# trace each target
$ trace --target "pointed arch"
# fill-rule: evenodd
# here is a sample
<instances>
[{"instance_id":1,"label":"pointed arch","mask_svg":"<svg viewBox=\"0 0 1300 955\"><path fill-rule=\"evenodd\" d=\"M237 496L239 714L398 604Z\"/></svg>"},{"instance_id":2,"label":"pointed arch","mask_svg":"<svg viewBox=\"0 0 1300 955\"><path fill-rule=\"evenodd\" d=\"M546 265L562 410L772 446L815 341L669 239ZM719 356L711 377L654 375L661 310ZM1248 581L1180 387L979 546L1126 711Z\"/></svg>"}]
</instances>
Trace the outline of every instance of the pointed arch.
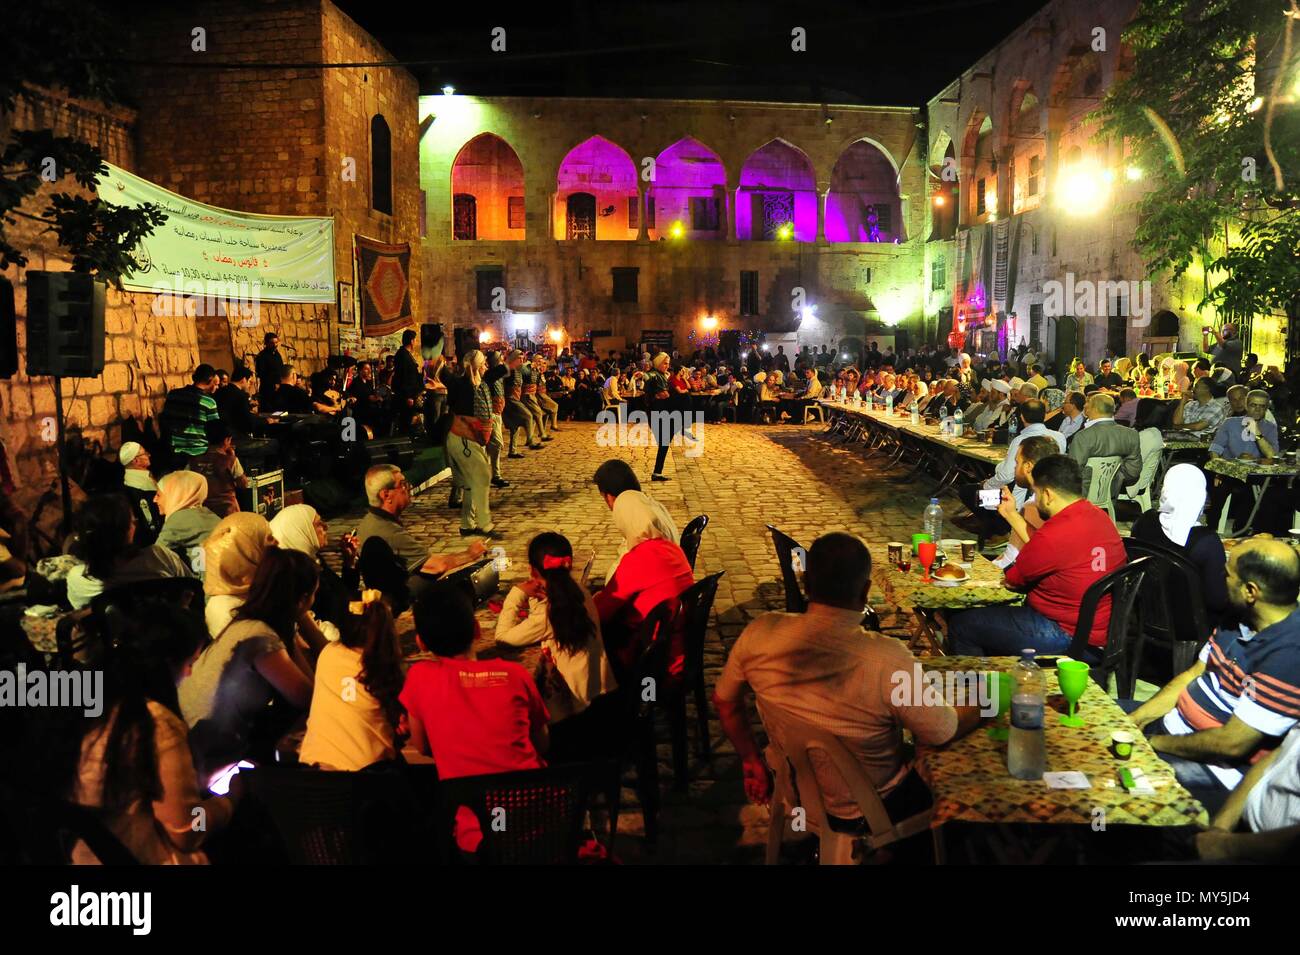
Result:
<instances>
[{"instance_id":1,"label":"pointed arch","mask_svg":"<svg viewBox=\"0 0 1300 955\"><path fill-rule=\"evenodd\" d=\"M888 242L901 241L906 238L901 219L901 200L897 183L897 173L891 157L878 145L865 137L849 145L841 154L832 169L830 190L826 204L825 237L830 242Z\"/></svg>"},{"instance_id":2,"label":"pointed arch","mask_svg":"<svg viewBox=\"0 0 1300 955\"><path fill-rule=\"evenodd\" d=\"M453 203L453 240L523 240L526 234L524 213L525 191L523 166L515 150L500 135L484 132L467 141L458 152L453 162L451 172Z\"/></svg>"},{"instance_id":3,"label":"pointed arch","mask_svg":"<svg viewBox=\"0 0 1300 955\"><path fill-rule=\"evenodd\" d=\"M788 222L793 228L793 238L799 241L815 241L817 228L817 188L813 164L804 152L784 139L775 138L752 152L742 166L736 200L737 237L743 240L762 240L776 238L779 228Z\"/></svg>"},{"instance_id":4,"label":"pointed arch","mask_svg":"<svg viewBox=\"0 0 1300 955\"><path fill-rule=\"evenodd\" d=\"M685 136L667 147L656 156L654 180L647 186L647 227L651 238L667 235L674 223L681 223L684 233L694 238L719 238L725 236L727 179L725 166L716 152L693 137Z\"/></svg>"},{"instance_id":5,"label":"pointed arch","mask_svg":"<svg viewBox=\"0 0 1300 955\"><path fill-rule=\"evenodd\" d=\"M636 239L635 210L638 204L637 168L626 150L600 135L594 135L575 146L567 153L558 168L554 216L554 238L560 239L593 237L598 240L623 240ZM584 220L571 229L569 212L573 209L586 210L586 199L570 205L569 196L580 193L594 197L595 217L589 234Z\"/></svg>"}]
</instances>

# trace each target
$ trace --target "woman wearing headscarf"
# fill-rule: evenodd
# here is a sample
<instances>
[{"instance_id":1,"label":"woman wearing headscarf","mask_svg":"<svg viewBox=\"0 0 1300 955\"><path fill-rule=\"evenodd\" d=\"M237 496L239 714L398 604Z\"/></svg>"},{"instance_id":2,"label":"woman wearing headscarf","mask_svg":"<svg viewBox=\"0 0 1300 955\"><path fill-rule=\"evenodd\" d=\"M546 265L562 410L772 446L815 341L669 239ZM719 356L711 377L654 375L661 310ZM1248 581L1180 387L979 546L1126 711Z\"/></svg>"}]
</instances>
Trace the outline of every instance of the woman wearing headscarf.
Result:
<instances>
[{"instance_id":1,"label":"woman wearing headscarf","mask_svg":"<svg viewBox=\"0 0 1300 955\"><path fill-rule=\"evenodd\" d=\"M351 599L350 587L320 557L320 552L328 546L328 528L314 508L306 504L296 504L282 509L269 523L279 548L302 552L318 564L320 573L318 589L311 612L330 641L338 640L340 626L347 621ZM352 554L346 538L341 546L346 574L352 563Z\"/></svg>"},{"instance_id":2,"label":"woman wearing headscarf","mask_svg":"<svg viewBox=\"0 0 1300 955\"><path fill-rule=\"evenodd\" d=\"M1216 530L1198 523L1207 501L1207 486L1204 472L1192 463L1175 464L1165 474L1158 507L1141 514L1131 527L1131 536L1135 539L1169 548L1190 560L1201 572L1204 601L1212 623L1216 622L1228 608L1226 585L1226 552Z\"/></svg>"},{"instance_id":3,"label":"woman wearing headscarf","mask_svg":"<svg viewBox=\"0 0 1300 955\"><path fill-rule=\"evenodd\" d=\"M214 638L223 631L247 597L256 570L268 550L277 546L270 524L261 515L251 512L239 512L222 519L203 544L204 564L204 591L207 598L205 615L209 630Z\"/></svg>"},{"instance_id":4,"label":"woman wearing headscarf","mask_svg":"<svg viewBox=\"0 0 1300 955\"><path fill-rule=\"evenodd\" d=\"M677 542L675 526L668 535L661 507L643 492L628 490L617 496L612 511L613 522L623 537L627 548L602 590L594 596L607 651L618 672L625 674L635 662L638 648L634 639L644 618L661 602L676 599L695 582L691 566ZM674 635L669 663L679 669L684 653L684 642L679 635Z\"/></svg>"},{"instance_id":5,"label":"woman wearing headscarf","mask_svg":"<svg viewBox=\"0 0 1300 955\"><path fill-rule=\"evenodd\" d=\"M1185 361L1175 361L1173 367L1173 390L1169 394L1170 397L1183 394L1191 388L1190 369L1189 363Z\"/></svg>"},{"instance_id":6,"label":"woman wearing headscarf","mask_svg":"<svg viewBox=\"0 0 1300 955\"><path fill-rule=\"evenodd\" d=\"M158 483L156 498L158 509L165 519L156 543L169 548L203 578L204 561L199 558L202 544L221 521L220 517L203 505L209 494L208 481L199 473L186 470L173 472L164 476Z\"/></svg>"},{"instance_id":7,"label":"woman wearing headscarf","mask_svg":"<svg viewBox=\"0 0 1300 955\"><path fill-rule=\"evenodd\" d=\"M136 519L133 543L140 546L154 543L162 526L163 520L155 501L158 487L150 471L151 457L141 444L134 442L124 442L119 451L119 461L123 468L123 489Z\"/></svg>"},{"instance_id":8,"label":"woman wearing headscarf","mask_svg":"<svg viewBox=\"0 0 1300 955\"><path fill-rule=\"evenodd\" d=\"M1044 421L1052 430L1057 430L1055 423L1061 414L1065 398L1065 392L1058 388L1047 388L1040 392L1039 398L1043 401L1047 408L1047 412Z\"/></svg>"}]
</instances>

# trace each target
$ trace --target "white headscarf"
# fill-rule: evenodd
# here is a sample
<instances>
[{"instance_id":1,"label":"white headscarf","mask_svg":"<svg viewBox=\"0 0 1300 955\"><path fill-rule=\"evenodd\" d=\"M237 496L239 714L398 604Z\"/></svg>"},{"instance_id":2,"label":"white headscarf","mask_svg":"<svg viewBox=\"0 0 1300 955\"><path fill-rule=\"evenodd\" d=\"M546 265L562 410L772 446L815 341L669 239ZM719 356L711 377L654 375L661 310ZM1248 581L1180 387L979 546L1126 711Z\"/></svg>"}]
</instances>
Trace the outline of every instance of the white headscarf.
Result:
<instances>
[{"instance_id":1,"label":"white headscarf","mask_svg":"<svg viewBox=\"0 0 1300 955\"><path fill-rule=\"evenodd\" d=\"M1205 474L1196 466L1188 462L1172 466L1165 475L1160 497L1159 510L1159 521L1166 537L1178 546L1185 546L1191 530L1197 523L1205 506L1207 494Z\"/></svg>"},{"instance_id":2,"label":"white headscarf","mask_svg":"<svg viewBox=\"0 0 1300 955\"><path fill-rule=\"evenodd\" d=\"M308 504L296 504L283 508L270 522L271 531L280 547L289 550L295 550L315 559L319 549L319 539L315 528L318 512Z\"/></svg>"},{"instance_id":3,"label":"white headscarf","mask_svg":"<svg viewBox=\"0 0 1300 955\"><path fill-rule=\"evenodd\" d=\"M658 501L641 491L628 490L620 494L615 501L612 513L613 522L625 541L606 576L606 580L611 579L624 555L640 543L654 539L665 539L677 544L679 537L678 531L674 522L666 510Z\"/></svg>"}]
</instances>

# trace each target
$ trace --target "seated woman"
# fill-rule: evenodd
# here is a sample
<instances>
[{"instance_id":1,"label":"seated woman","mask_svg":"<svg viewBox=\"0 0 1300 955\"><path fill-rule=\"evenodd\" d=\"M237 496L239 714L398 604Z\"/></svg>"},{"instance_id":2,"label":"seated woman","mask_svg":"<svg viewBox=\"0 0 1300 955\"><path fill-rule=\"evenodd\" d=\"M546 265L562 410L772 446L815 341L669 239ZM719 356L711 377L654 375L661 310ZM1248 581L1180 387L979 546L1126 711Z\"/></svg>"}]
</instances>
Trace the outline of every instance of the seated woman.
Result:
<instances>
[{"instance_id":1,"label":"seated woman","mask_svg":"<svg viewBox=\"0 0 1300 955\"><path fill-rule=\"evenodd\" d=\"M534 537L527 547L531 578L511 588L498 619L495 636L498 643L518 647L541 643L546 676L538 681L549 713L552 732L553 758L562 761L581 758L578 737L587 736L592 720L570 722L570 718L585 713L594 700L616 688L614 678L601 637L600 620L594 601L574 576L572 545L559 533L545 532ZM555 755L554 750L563 738L577 745L562 757Z\"/></svg>"},{"instance_id":2,"label":"seated woman","mask_svg":"<svg viewBox=\"0 0 1300 955\"><path fill-rule=\"evenodd\" d=\"M202 578L204 562L200 557L202 545L222 519L204 505L209 493L208 482L201 474L189 470L173 472L162 477L158 483L157 505L165 520L156 543L169 548Z\"/></svg>"},{"instance_id":3,"label":"seated woman","mask_svg":"<svg viewBox=\"0 0 1300 955\"><path fill-rule=\"evenodd\" d=\"M653 502L641 491L625 491L616 498L611 517L629 547L594 600L600 619L606 650L615 665L615 672L626 674L634 664L640 649L635 642L642 621L658 604L666 600L674 601L694 583L693 570L676 540L665 537L662 521ZM683 635L676 635L670 657L673 666L679 667L684 657Z\"/></svg>"},{"instance_id":4,"label":"seated woman","mask_svg":"<svg viewBox=\"0 0 1300 955\"><path fill-rule=\"evenodd\" d=\"M329 546L327 526L313 507L305 504L295 504L282 509L270 522L270 529L280 548L302 552L318 564L320 579L316 600L311 611L318 624L331 642L339 638L339 629L348 617L348 606L359 582L354 568L357 554L355 540L347 534L341 538L339 548L342 554L344 577L340 578L320 557L320 552Z\"/></svg>"},{"instance_id":5,"label":"seated woman","mask_svg":"<svg viewBox=\"0 0 1300 955\"><path fill-rule=\"evenodd\" d=\"M358 771L378 763L396 759L406 735L405 711L399 700L404 682L402 656L391 613L377 591L367 591L353 609L362 611L343 623L340 640L324 648L318 658L306 732L299 755L300 763L338 771Z\"/></svg>"},{"instance_id":6,"label":"seated woman","mask_svg":"<svg viewBox=\"0 0 1300 955\"><path fill-rule=\"evenodd\" d=\"M247 597L256 571L268 550L277 546L269 523L261 515L250 512L240 512L223 519L204 543L204 591L206 598L205 617L211 636L219 634L233 618L235 612Z\"/></svg>"},{"instance_id":7,"label":"seated woman","mask_svg":"<svg viewBox=\"0 0 1300 955\"><path fill-rule=\"evenodd\" d=\"M1134 539L1167 547L1186 557L1200 570L1204 602L1211 624L1215 624L1229 608L1226 584L1226 552L1215 529L1199 524L1207 499L1206 475L1198 466L1188 463L1174 465L1165 474L1158 507L1141 514L1133 524L1130 533Z\"/></svg>"},{"instance_id":8,"label":"seated woman","mask_svg":"<svg viewBox=\"0 0 1300 955\"><path fill-rule=\"evenodd\" d=\"M1063 413L1063 407L1066 395L1060 388L1047 388L1042 391L1039 396L1048 409L1044 419L1044 424L1051 430L1059 430L1059 420Z\"/></svg>"},{"instance_id":9,"label":"seated woman","mask_svg":"<svg viewBox=\"0 0 1300 955\"><path fill-rule=\"evenodd\" d=\"M313 680L309 656L319 652L327 642L307 613L315 596L318 577L317 564L299 552L270 548L257 568L245 602L236 610L233 618L203 651L178 689L181 712L191 729L191 744L201 776L219 771L243 759L261 760L273 758L276 742L311 703Z\"/></svg>"},{"instance_id":10,"label":"seated woman","mask_svg":"<svg viewBox=\"0 0 1300 955\"><path fill-rule=\"evenodd\" d=\"M76 516L74 534L68 550L83 563L69 571L67 578L68 599L74 610L85 608L99 594L113 587L157 579L193 576L187 565L164 545L134 545L136 516L122 495L108 494L88 499Z\"/></svg>"},{"instance_id":11,"label":"seated woman","mask_svg":"<svg viewBox=\"0 0 1300 955\"><path fill-rule=\"evenodd\" d=\"M133 621L125 637L106 658L100 716L86 724L79 711L76 715L85 733L77 733L48 748L46 768L65 777L58 789L79 805L89 807L141 864L205 864L208 860L202 848L206 839L229 823L237 799L206 795L207 780L196 775L185 722L178 713L177 686L208 641L201 622L181 609L163 606L145 619ZM79 841L72 851L73 864L90 864L98 861L88 847Z\"/></svg>"}]
</instances>

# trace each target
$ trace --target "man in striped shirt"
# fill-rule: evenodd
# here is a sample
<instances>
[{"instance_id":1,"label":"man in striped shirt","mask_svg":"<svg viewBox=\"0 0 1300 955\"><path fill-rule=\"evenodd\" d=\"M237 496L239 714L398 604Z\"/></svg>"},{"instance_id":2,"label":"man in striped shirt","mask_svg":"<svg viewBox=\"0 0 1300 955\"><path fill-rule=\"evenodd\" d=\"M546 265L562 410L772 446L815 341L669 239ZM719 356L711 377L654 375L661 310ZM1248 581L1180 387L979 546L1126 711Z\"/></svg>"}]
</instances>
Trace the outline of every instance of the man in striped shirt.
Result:
<instances>
[{"instance_id":1,"label":"man in striped shirt","mask_svg":"<svg viewBox=\"0 0 1300 955\"><path fill-rule=\"evenodd\" d=\"M174 458L174 467L185 468L191 459L208 451L208 427L220 421L216 400L212 396L218 382L213 366L205 363L199 365L192 374L192 384L169 391L159 418L161 430Z\"/></svg>"},{"instance_id":2,"label":"man in striped shirt","mask_svg":"<svg viewBox=\"0 0 1300 955\"><path fill-rule=\"evenodd\" d=\"M1300 558L1287 541L1255 538L1235 547L1228 560L1226 574L1229 601L1239 626L1222 626L1206 643L1196 664L1175 678L1147 702L1133 710L1132 717L1138 728L1146 728L1152 747L1173 766L1180 782L1214 814L1253 762L1268 754L1300 720L1300 613L1296 613L1300 589Z\"/></svg>"}]
</instances>

